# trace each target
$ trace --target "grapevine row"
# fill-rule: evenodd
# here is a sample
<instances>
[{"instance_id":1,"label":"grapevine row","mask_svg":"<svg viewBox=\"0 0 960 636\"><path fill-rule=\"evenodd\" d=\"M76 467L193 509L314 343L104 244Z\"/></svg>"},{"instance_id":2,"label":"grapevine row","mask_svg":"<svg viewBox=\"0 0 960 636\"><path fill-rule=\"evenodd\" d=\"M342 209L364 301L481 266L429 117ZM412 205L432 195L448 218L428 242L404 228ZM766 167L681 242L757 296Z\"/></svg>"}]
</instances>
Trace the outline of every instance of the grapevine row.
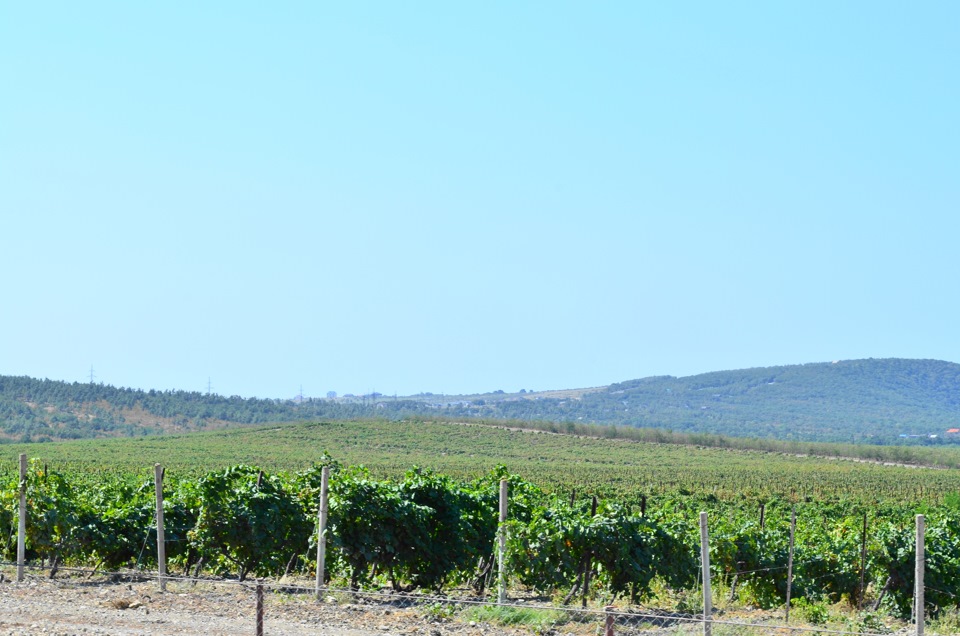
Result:
<instances>
[{"instance_id":1,"label":"grapevine row","mask_svg":"<svg viewBox=\"0 0 960 636\"><path fill-rule=\"evenodd\" d=\"M345 467L327 458L302 472L269 474L255 467L239 465L193 478L168 477L164 484L165 545L169 565L185 573L205 572L241 578L311 572L316 566L317 519L322 465L331 468L325 580L339 580L355 588L384 585L401 590L471 586L481 595L489 584L498 529L498 486L501 479L509 480L510 492L506 567L513 583L570 601L575 592L628 598L635 603L649 601L655 592L692 590L698 586L699 550L697 511L710 510L712 577L725 582L743 600L766 608L783 605L786 593L790 504L768 500L759 515L755 502L722 502L692 495L663 496L639 507L548 493L499 466L484 478L467 482L415 467L400 480L376 480L363 467ZM863 509L845 502L799 504L792 598L861 604L870 594L898 614L909 614L913 582L913 513L927 514L927 603L931 612L955 605L960 595L960 510L947 504L917 508L893 504ZM107 569L157 567L153 479L110 476L94 482L58 472L33 461L27 475L27 559L49 565L52 576L63 565L81 565ZM8 475L0 483L0 549L6 561L15 559L19 479ZM864 533L863 514L871 516L868 531Z\"/></svg>"}]
</instances>

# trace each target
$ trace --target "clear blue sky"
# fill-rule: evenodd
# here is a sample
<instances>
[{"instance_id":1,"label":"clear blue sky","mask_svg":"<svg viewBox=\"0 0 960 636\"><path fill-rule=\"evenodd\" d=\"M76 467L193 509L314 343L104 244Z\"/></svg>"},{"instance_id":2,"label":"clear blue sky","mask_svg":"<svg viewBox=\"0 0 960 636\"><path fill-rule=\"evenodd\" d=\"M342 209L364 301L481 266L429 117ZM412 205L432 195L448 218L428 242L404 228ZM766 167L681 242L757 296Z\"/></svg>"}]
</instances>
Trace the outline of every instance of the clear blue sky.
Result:
<instances>
[{"instance_id":1,"label":"clear blue sky","mask_svg":"<svg viewBox=\"0 0 960 636\"><path fill-rule=\"evenodd\" d=\"M0 1L0 260L4 271L0 339L0 373L84 382L92 364L97 382L129 387L197 390L266 398L341 393L444 393L584 387L647 376L866 357L960 359L960 76L960 2L435 2L37 3Z\"/></svg>"}]
</instances>

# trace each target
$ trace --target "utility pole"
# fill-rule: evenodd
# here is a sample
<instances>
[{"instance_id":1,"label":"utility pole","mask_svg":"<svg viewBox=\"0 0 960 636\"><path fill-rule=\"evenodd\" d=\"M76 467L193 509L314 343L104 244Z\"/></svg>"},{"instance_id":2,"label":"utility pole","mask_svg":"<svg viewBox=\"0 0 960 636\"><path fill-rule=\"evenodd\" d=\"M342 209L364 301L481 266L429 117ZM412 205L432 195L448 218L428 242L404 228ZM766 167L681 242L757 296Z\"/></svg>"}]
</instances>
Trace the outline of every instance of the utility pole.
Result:
<instances>
[{"instance_id":1,"label":"utility pole","mask_svg":"<svg viewBox=\"0 0 960 636\"><path fill-rule=\"evenodd\" d=\"M90 385L94 383L95 374L94 376L94 369L93 365L91 365L89 375L89 379Z\"/></svg>"},{"instance_id":2,"label":"utility pole","mask_svg":"<svg viewBox=\"0 0 960 636\"><path fill-rule=\"evenodd\" d=\"M212 389L211 381L211 378L208 376L207 391L207 393L208 397L211 393Z\"/></svg>"}]
</instances>

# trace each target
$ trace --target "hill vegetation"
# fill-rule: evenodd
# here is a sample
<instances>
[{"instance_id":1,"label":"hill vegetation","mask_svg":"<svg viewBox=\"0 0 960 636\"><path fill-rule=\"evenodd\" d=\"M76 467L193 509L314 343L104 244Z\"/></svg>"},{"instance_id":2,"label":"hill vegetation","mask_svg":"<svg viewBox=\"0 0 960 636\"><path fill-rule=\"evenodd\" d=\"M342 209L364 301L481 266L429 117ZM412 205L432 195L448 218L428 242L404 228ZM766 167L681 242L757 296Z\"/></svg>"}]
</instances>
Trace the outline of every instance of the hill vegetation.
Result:
<instances>
[{"instance_id":1,"label":"hill vegetation","mask_svg":"<svg viewBox=\"0 0 960 636\"><path fill-rule=\"evenodd\" d=\"M585 427L566 435L485 425L438 422L370 420L302 423L250 427L173 435L35 444L11 444L9 453L0 457L0 473L15 473L17 453L22 452L60 469L94 475L107 471L150 475L154 463L162 463L171 474L194 475L239 463L292 472L305 470L328 454L348 465L364 465L377 477L398 478L415 465L466 480L480 478L499 464L550 491L591 493L623 502L635 502L643 495L653 496L695 492L726 500L774 497L797 501L807 498L858 498L913 502L921 500L939 501L948 494L960 491L960 475L957 471L904 467L857 460L738 448L721 448L649 441L583 434L604 430Z\"/></svg>"},{"instance_id":2,"label":"hill vegetation","mask_svg":"<svg viewBox=\"0 0 960 636\"><path fill-rule=\"evenodd\" d=\"M950 607L960 590L957 585L958 472L733 449L704 448L571 434L552 434L476 424L385 420L288 424L186 434L9 446L9 459L0 457L0 528L13 528L19 485L15 452L32 457L27 481L29 509L28 559L69 566L156 567L149 529L154 507L153 462L164 464L169 563L182 572L206 570L221 576L282 576L297 562L300 576L313 573L315 546L308 541L316 520L321 465L332 466L328 574L339 585L434 589L483 581L492 552L500 477L510 482L508 561L512 579L549 597L571 597L588 551L595 556L596 579L589 591L601 600L616 594L681 610L675 595L695 593L698 573L698 511L710 512L712 576L743 603L772 609L783 605L790 515L798 515L794 591L811 603L878 602L881 587L891 615L910 616L912 523L917 512L928 515L930 572L928 600L934 610ZM13 531L0 535L0 550L9 561L15 545Z\"/></svg>"},{"instance_id":3,"label":"hill vegetation","mask_svg":"<svg viewBox=\"0 0 960 636\"><path fill-rule=\"evenodd\" d=\"M680 378L667 376L625 381L562 400L533 394L473 400L469 406L461 404L448 409L453 414L529 420L572 421L667 429L678 432L717 434L786 440L886 444L902 442L942 443L950 440L946 430L960 426L960 365L936 360L869 359L715 372Z\"/></svg>"},{"instance_id":4,"label":"hill vegetation","mask_svg":"<svg viewBox=\"0 0 960 636\"><path fill-rule=\"evenodd\" d=\"M21 428L8 431L8 452L0 455L0 528L15 528L13 513L21 482L29 489L28 561L70 566L156 567L149 529L153 512L153 463L166 467L168 563L179 570L242 577L311 574L320 464L332 465L328 577L339 584L434 588L483 581L492 550L498 478L509 477L511 521L507 560L513 580L546 595L572 597L584 573L584 554L594 559L593 601L615 594L685 612L680 600L696 590L699 511L709 511L713 575L734 602L769 608L782 607L790 516L797 514L796 597L826 613L826 603L880 603L893 616L910 616L912 523L917 512L928 516L930 577L927 600L932 612L952 607L960 591L956 553L960 483L958 470L885 465L881 462L960 466L957 448L733 438L690 428L685 432L586 422L590 409L575 417L502 420L489 417L525 407L592 405L596 414L661 394L687 405L706 393L738 415L762 408L750 395L811 403L821 410L780 407L788 418L830 417L822 399L866 420L887 400L889 413L931 418L951 413L950 375L957 365L919 361L863 361L836 376L831 389L804 398L813 376L834 373L839 365L708 374L694 378L655 378L581 391L392 399L375 396L321 400L249 400L180 392L148 392L17 378L0 378L0 405ZM20 438L80 437L84 433L113 438L24 444ZM26 482L18 481L16 455L22 452L32 459ZM9 561L15 546L13 531L0 534L0 551ZM885 380L871 366L910 368ZM837 398L848 391L863 391L859 398ZM380 418L350 419L350 414L373 414Z\"/></svg>"},{"instance_id":5,"label":"hill vegetation","mask_svg":"<svg viewBox=\"0 0 960 636\"><path fill-rule=\"evenodd\" d=\"M883 444L946 444L955 440L946 430L960 426L960 364L933 360L869 359L715 372L680 378L667 376L638 379L590 389L446 396L427 393L406 397L375 395L285 400L231 397L182 391L147 391L84 383L71 383L0 375L0 439L23 442L195 431L241 425L313 420L351 420L370 417L390 419L472 418L540 422L594 424L652 428L682 433L720 435L783 440Z\"/></svg>"},{"instance_id":6,"label":"hill vegetation","mask_svg":"<svg viewBox=\"0 0 960 636\"><path fill-rule=\"evenodd\" d=\"M9 562L16 551L14 511L21 487L27 489L27 561L49 565L51 578L59 568L157 569L156 533L151 531L156 493L149 461L162 455L167 565L177 572L234 577L314 577L316 546L311 540L318 514L323 466L331 468L325 576L335 589L462 591L468 585L481 597L489 582L497 528L499 480L508 480L506 568L509 584L567 604L580 592L584 603L609 604L612 597L687 614L698 591L700 511L709 513L712 575L728 604L775 609L784 607L789 546L796 547L791 580L796 597L819 606L818 626L826 620L827 605L882 604L889 616L910 617L913 525L917 512L927 517L927 608L953 616L959 591L957 471L892 467L800 457L543 434L472 425L384 422L337 422L164 436L17 446L33 458L23 481L14 461L0 461L0 529L0 554ZM345 465L318 449L331 445L339 456L367 457L377 470ZM458 479L428 468L436 463L464 473ZM264 461L216 468L228 457ZM79 459L47 461L82 450ZM523 467L514 475L499 459ZM269 467L283 464L302 468L277 471ZM796 542L789 522L796 513Z\"/></svg>"}]
</instances>

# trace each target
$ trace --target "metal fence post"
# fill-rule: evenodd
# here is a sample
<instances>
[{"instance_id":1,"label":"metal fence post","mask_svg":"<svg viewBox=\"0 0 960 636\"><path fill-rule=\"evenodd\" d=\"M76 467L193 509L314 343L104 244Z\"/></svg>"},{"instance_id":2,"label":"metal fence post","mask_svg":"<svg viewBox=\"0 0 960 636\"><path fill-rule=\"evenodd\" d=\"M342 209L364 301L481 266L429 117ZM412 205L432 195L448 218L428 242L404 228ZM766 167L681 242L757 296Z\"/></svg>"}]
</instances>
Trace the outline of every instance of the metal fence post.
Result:
<instances>
[{"instance_id":1,"label":"metal fence post","mask_svg":"<svg viewBox=\"0 0 960 636\"><path fill-rule=\"evenodd\" d=\"M259 582L256 588L256 636L264 636L264 605L263 586Z\"/></svg>"}]
</instances>

